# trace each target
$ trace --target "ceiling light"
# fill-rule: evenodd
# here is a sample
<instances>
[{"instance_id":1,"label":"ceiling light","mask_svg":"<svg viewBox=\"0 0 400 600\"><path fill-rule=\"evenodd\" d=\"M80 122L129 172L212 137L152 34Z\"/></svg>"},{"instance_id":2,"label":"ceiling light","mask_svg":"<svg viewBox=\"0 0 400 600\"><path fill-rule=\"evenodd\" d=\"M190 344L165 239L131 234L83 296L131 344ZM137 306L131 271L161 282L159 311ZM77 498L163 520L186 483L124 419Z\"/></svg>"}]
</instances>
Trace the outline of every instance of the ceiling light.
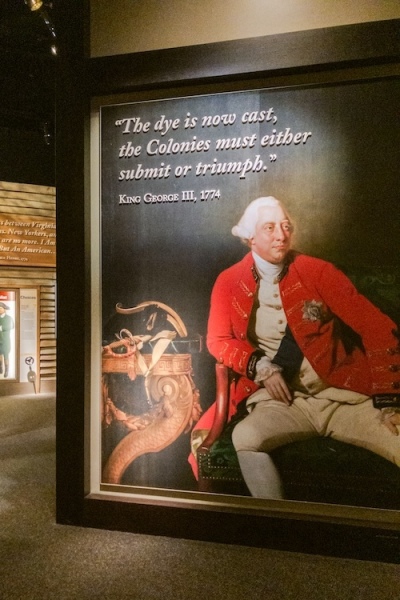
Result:
<instances>
[{"instance_id":1,"label":"ceiling light","mask_svg":"<svg viewBox=\"0 0 400 600\"><path fill-rule=\"evenodd\" d=\"M25 4L29 7L31 11L35 11L40 9L42 7L43 3L43 1L41 0L25 0Z\"/></svg>"},{"instance_id":2,"label":"ceiling light","mask_svg":"<svg viewBox=\"0 0 400 600\"><path fill-rule=\"evenodd\" d=\"M53 21L45 7L52 9L52 3L48 2L44 3L43 0L24 0L25 3L31 11L36 12L43 20L45 24L53 39L56 40L56 33ZM51 52L55 57L57 54L57 48L54 43L51 47Z\"/></svg>"}]
</instances>

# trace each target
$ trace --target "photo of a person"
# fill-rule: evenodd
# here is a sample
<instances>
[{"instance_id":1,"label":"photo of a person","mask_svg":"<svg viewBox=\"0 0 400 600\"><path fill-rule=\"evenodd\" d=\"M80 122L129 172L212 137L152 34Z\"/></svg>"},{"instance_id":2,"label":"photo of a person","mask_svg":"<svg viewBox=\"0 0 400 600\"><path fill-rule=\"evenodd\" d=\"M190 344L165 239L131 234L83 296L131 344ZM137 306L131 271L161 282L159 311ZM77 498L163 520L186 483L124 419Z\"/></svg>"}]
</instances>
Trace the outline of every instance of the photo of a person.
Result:
<instances>
[{"instance_id":1,"label":"photo of a person","mask_svg":"<svg viewBox=\"0 0 400 600\"><path fill-rule=\"evenodd\" d=\"M11 339L10 332L14 327L14 322L12 318L6 311L10 309L9 306L2 302L0 302L0 375L4 373L4 378L7 378L9 374L9 357L11 349Z\"/></svg>"},{"instance_id":2,"label":"photo of a person","mask_svg":"<svg viewBox=\"0 0 400 600\"><path fill-rule=\"evenodd\" d=\"M234 428L232 438L244 479L252 496L276 499L283 498L281 479L269 453L277 447L296 441L317 436L328 436L369 450L400 466L400 414L394 409L381 411L373 406L373 397L380 394L394 395L400 387L400 335L398 325L360 293L346 276L330 262L297 252L292 247L293 223L283 204L272 196L258 198L249 204L232 232L250 248L242 260L222 272L218 277L212 291L207 338L207 349L217 360L233 370L237 375L234 394L230 398L230 415L234 414L240 402L246 404L246 416ZM199 429L207 418L207 413L198 425Z\"/></svg>"}]
</instances>

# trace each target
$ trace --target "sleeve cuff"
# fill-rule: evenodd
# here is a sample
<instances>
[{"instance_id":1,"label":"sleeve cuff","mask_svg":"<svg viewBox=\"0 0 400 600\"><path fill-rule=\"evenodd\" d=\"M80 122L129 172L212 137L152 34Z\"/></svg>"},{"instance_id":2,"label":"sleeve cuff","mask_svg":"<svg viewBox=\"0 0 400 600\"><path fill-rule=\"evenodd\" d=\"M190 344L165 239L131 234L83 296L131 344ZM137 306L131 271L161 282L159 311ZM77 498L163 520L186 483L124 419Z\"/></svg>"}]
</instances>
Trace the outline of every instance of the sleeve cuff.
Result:
<instances>
[{"instance_id":1,"label":"sleeve cuff","mask_svg":"<svg viewBox=\"0 0 400 600\"><path fill-rule=\"evenodd\" d=\"M263 352L259 350L256 350L250 357L247 367L246 376L247 374L248 379L253 380L253 382L257 374L257 370L256 366L258 361L263 357L265 356Z\"/></svg>"},{"instance_id":2,"label":"sleeve cuff","mask_svg":"<svg viewBox=\"0 0 400 600\"><path fill-rule=\"evenodd\" d=\"M261 385L264 381L270 377L275 373L283 371L282 367L277 364L275 364L269 360L265 355L257 362L256 367L256 375L254 381Z\"/></svg>"}]
</instances>

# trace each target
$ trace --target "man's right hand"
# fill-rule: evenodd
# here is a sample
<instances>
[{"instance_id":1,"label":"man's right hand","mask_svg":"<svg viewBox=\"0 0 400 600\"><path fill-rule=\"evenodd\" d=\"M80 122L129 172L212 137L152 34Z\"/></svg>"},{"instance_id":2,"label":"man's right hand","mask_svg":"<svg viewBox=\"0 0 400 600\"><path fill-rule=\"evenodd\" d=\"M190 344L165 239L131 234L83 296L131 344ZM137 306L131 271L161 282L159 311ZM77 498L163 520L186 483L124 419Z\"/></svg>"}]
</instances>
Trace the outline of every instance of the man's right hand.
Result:
<instances>
[{"instance_id":1,"label":"man's right hand","mask_svg":"<svg viewBox=\"0 0 400 600\"><path fill-rule=\"evenodd\" d=\"M263 385L273 399L280 401L290 406L293 401L293 395L280 372L276 372L269 377L263 381Z\"/></svg>"},{"instance_id":2,"label":"man's right hand","mask_svg":"<svg viewBox=\"0 0 400 600\"><path fill-rule=\"evenodd\" d=\"M400 427L400 413L396 412L394 413L389 415L382 420L382 424L394 435L398 436L399 432L398 427Z\"/></svg>"}]
</instances>

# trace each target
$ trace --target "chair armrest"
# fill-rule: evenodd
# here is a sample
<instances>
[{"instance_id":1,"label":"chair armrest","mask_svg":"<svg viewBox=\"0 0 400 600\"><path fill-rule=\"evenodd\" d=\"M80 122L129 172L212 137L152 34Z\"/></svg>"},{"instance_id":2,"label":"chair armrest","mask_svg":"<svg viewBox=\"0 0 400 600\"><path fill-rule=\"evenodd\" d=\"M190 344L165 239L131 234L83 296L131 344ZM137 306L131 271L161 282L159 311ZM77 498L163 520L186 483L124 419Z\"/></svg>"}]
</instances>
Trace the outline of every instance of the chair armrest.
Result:
<instances>
[{"instance_id":1,"label":"chair armrest","mask_svg":"<svg viewBox=\"0 0 400 600\"><path fill-rule=\"evenodd\" d=\"M216 375L216 409L213 423L209 432L206 438L198 449L197 453L208 453L212 445L220 436L227 421L229 402L229 382L230 384L229 370L226 366L218 362L215 367Z\"/></svg>"}]
</instances>

